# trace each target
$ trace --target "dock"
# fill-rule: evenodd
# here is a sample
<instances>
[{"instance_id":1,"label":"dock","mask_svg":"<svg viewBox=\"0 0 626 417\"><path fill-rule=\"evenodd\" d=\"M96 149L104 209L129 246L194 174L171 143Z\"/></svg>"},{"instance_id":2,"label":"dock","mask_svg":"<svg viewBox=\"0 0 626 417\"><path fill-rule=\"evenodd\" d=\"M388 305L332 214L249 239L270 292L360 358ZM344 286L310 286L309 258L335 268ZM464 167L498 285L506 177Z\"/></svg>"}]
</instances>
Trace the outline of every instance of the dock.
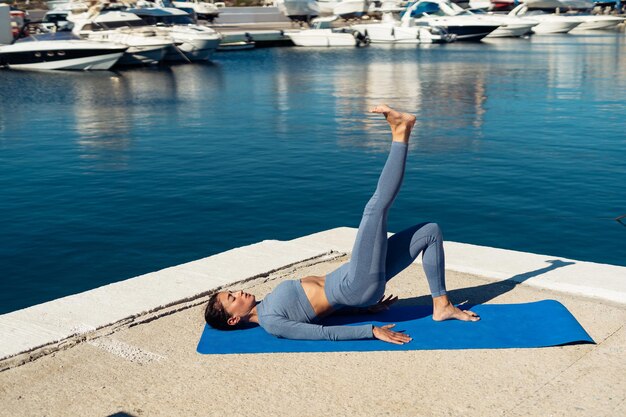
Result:
<instances>
[{"instance_id":1,"label":"dock","mask_svg":"<svg viewBox=\"0 0 626 417\"><path fill-rule=\"evenodd\" d=\"M448 292L454 302L479 299L487 303L516 303L555 298L567 307L597 343L525 350L521 349L387 352L295 353L244 355L200 355L194 351L203 328L203 306L211 293L224 288L244 289L261 299L282 280L327 273L348 259L356 229L338 228L288 241L268 240L0 316L0 416L41 416L93 415L110 416L213 416L246 415L317 416L326 415L393 416L623 416L626 412L626 328L626 268L446 241ZM418 261L391 281L386 292L398 295L404 304L429 304L427 283Z\"/></svg>"}]
</instances>

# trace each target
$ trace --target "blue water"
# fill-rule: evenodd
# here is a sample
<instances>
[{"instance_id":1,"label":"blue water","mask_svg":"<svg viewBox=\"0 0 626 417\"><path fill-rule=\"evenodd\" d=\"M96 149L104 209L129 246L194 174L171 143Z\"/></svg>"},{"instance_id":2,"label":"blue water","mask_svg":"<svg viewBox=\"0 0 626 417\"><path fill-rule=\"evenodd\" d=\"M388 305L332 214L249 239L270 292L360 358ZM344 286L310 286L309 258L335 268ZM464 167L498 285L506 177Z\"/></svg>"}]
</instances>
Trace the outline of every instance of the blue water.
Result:
<instances>
[{"instance_id":1,"label":"blue water","mask_svg":"<svg viewBox=\"0 0 626 417\"><path fill-rule=\"evenodd\" d=\"M0 314L265 239L287 239L339 226L358 226L361 210L373 190L389 144L389 134L381 118L363 113L371 105L383 101L418 114L404 187L390 215L390 230L397 231L417 221L438 221L449 240L626 266L626 227L614 219L626 213L626 37L622 34L564 35L439 46L376 46L354 49L320 49L281 48L217 54L212 64L86 73L56 73L0 72Z\"/></svg>"}]
</instances>

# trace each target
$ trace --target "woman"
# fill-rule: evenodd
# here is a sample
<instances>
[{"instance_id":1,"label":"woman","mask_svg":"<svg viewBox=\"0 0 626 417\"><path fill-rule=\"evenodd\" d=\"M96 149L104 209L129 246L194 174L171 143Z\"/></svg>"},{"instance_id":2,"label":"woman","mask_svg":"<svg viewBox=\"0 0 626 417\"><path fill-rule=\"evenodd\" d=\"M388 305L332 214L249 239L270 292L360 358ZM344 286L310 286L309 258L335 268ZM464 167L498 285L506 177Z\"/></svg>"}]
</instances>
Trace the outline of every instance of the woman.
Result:
<instances>
[{"instance_id":1,"label":"woman","mask_svg":"<svg viewBox=\"0 0 626 417\"><path fill-rule=\"evenodd\" d=\"M378 182L377 189L366 206L357 234L350 261L326 276L310 276L302 279L282 282L265 299L258 303L253 295L241 291L216 293L209 300L205 314L206 322L215 328L227 330L246 322L257 323L269 333L279 337L294 339L310 339L345 340L374 338L394 344L404 344L412 340L409 335L391 330L394 323L379 327L369 324L356 326L324 326L317 323L319 319L345 307L358 307L373 306L385 308L397 299L389 297L384 299L385 283L411 264L418 255L423 252L423 265L433 299L433 319L437 321L452 319L467 321L476 321L480 318L473 312L460 310L450 302L446 293L443 244L439 227L433 223L421 223L387 238L387 214L400 188L404 173L409 137L416 120L413 115L396 111L385 105L380 105L370 111L384 115L391 128L392 138L391 150Z\"/></svg>"}]
</instances>

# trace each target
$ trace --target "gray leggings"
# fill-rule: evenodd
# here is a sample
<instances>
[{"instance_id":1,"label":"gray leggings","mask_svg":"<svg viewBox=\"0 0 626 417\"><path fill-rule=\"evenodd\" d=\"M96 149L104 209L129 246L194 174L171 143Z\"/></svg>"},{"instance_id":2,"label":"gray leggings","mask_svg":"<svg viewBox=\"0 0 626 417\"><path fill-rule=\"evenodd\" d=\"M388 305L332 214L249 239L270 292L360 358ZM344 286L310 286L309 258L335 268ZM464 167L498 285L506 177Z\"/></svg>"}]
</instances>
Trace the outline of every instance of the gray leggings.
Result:
<instances>
[{"instance_id":1,"label":"gray leggings","mask_svg":"<svg viewBox=\"0 0 626 417\"><path fill-rule=\"evenodd\" d=\"M413 226L387 238L387 214L400 189L404 174L407 151L407 145L399 142L392 142L390 153L378 181L377 189L365 207L352 252L351 260L326 276L325 293L331 305L335 307L346 306L367 306L375 304L384 294L386 282L406 268L423 252L423 267L426 274L432 297L446 294L445 283L445 265L442 234L438 225L434 223L423 223Z\"/></svg>"}]
</instances>

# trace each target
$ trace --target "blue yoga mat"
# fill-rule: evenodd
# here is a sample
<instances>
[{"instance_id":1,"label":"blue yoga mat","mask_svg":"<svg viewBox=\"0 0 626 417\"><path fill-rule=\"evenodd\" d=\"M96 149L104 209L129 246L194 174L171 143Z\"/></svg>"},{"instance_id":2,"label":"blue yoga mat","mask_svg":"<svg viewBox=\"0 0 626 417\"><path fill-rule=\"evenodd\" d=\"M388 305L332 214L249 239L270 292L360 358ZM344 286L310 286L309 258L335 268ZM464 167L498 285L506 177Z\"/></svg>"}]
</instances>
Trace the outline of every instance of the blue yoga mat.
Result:
<instances>
[{"instance_id":1,"label":"blue yoga mat","mask_svg":"<svg viewBox=\"0 0 626 417\"><path fill-rule=\"evenodd\" d=\"M227 331L216 330L206 325L197 347L198 352L204 354L231 354L288 352L391 351L414 350L457 349L533 348L580 343L595 343L567 309L557 301L546 300L537 302L521 304L497 304L477 305L470 308L482 317L479 322L444 321L436 322L431 319L432 306L412 306L394 307L378 314L342 315L331 316L322 323L328 325L353 325L367 323L378 325L396 323L395 331L404 331L414 339L405 345L395 345L374 339L343 341L317 341L281 339L267 333L260 327L255 325L247 329Z\"/></svg>"}]
</instances>

